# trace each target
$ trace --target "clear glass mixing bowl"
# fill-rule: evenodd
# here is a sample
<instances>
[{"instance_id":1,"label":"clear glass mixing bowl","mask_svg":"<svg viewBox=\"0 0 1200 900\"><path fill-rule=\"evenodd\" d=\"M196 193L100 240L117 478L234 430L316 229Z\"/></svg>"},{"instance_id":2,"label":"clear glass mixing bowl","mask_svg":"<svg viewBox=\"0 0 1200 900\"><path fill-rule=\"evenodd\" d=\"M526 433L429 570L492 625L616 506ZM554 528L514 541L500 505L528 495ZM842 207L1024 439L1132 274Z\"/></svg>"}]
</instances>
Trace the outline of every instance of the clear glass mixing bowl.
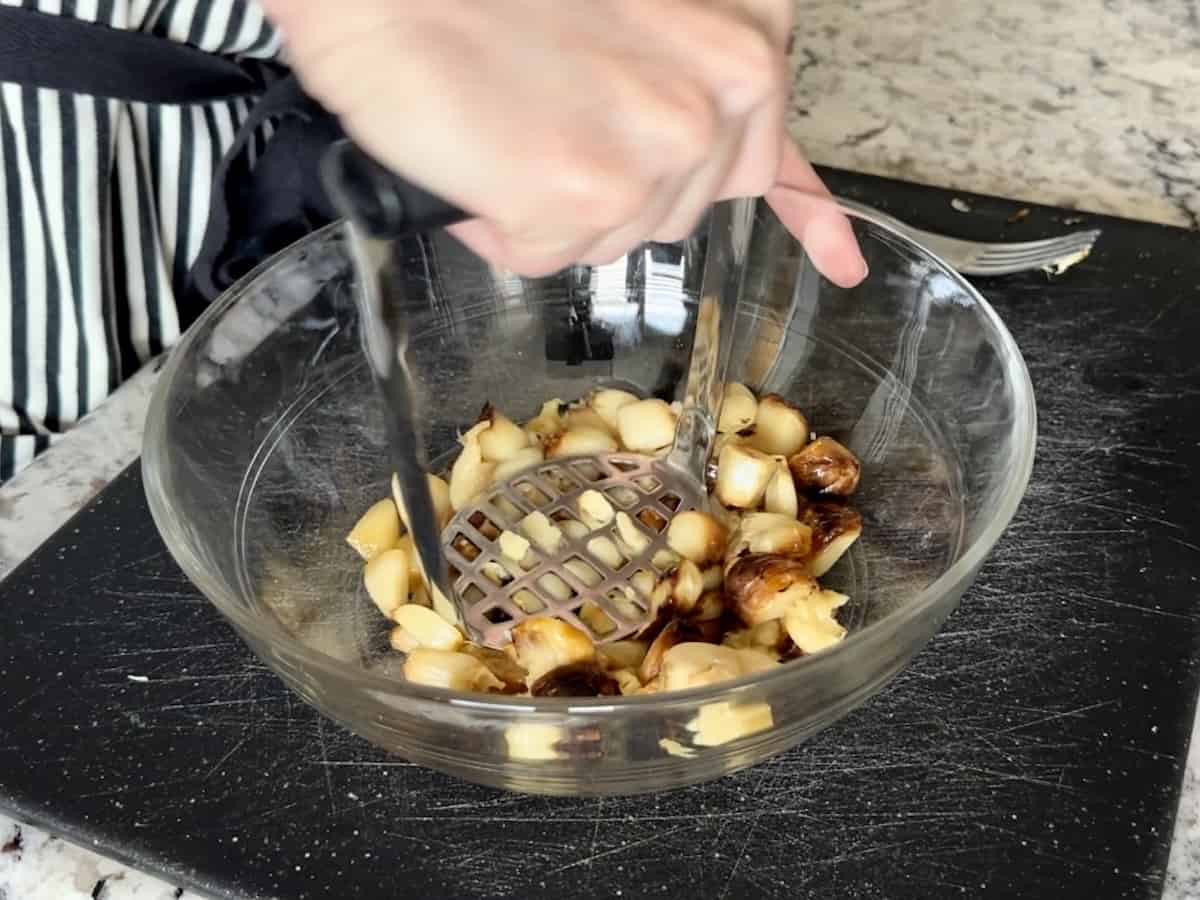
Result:
<instances>
[{"instance_id":1,"label":"clear glass mixing bowl","mask_svg":"<svg viewBox=\"0 0 1200 900\"><path fill-rule=\"evenodd\" d=\"M985 301L957 274L890 229L857 216L853 221L872 273L858 289L842 290L822 279L765 205L755 219L745 314L739 321L732 377L798 403L819 430L847 442L865 466L857 506L865 516L864 536L826 579L854 599L841 613L851 633L841 645L766 674L703 689L633 698L535 699L459 694L404 683L383 621L361 588L361 563L343 537L370 503L389 494L381 415L361 346L347 241L336 225L298 243L232 289L188 332L167 363L149 412L143 466L150 506L163 538L180 565L262 659L308 702L359 734L408 759L474 781L515 790L563 794L627 793L671 788L720 776L787 749L847 713L896 675L953 610L1022 499L1035 451L1035 407L1027 371L1011 336ZM532 416L546 398L575 399L601 383L622 383L671 399L682 388L705 242L703 226L687 243L643 246L616 264L531 281L495 272L443 234L411 240L402 249L414 340L409 361L423 392L425 438L430 458L444 457L487 400L517 419ZM767 705L772 726L716 746L696 747L687 726L707 704Z\"/></svg>"}]
</instances>

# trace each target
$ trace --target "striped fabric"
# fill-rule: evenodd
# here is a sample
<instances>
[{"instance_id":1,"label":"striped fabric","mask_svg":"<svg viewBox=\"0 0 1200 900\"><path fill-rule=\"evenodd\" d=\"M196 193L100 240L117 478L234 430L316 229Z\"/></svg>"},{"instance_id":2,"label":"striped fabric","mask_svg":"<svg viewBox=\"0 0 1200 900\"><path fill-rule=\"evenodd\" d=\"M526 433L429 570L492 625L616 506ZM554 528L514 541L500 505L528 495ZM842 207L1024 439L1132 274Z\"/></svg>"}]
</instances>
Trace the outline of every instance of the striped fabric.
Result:
<instances>
[{"instance_id":1,"label":"striped fabric","mask_svg":"<svg viewBox=\"0 0 1200 900\"><path fill-rule=\"evenodd\" d=\"M101 402L120 382L178 339L179 325L174 300L199 249L210 204L210 187L214 171L251 104L245 99L207 104L148 106L0 82L0 483L21 468L75 421ZM0 0L0 5L18 6L151 33L220 54L271 59L279 53L279 37L250 0Z\"/></svg>"}]
</instances>

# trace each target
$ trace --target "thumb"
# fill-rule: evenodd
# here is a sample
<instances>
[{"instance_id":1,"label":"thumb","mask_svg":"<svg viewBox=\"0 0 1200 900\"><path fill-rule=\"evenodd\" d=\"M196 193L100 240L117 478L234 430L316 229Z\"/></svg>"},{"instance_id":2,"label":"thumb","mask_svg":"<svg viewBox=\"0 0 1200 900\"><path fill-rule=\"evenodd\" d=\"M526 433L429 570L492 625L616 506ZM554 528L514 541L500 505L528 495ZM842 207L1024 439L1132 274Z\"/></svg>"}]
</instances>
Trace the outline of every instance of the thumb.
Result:
<instances>
[{"instance_id":1,"label":"thumb","mask_svg":"<svg viewBox=\"0 0 1200 900\"><path fill-rule=\"evenodd\" d=\"M800 154L790 138L785 143L782 161L775 186L766 194L766 200L788 231L800 242L820 273L840 287L847 288L856 286L866 278L869 271L849 221L812 167Z\"/></svg>"}]
</instances>

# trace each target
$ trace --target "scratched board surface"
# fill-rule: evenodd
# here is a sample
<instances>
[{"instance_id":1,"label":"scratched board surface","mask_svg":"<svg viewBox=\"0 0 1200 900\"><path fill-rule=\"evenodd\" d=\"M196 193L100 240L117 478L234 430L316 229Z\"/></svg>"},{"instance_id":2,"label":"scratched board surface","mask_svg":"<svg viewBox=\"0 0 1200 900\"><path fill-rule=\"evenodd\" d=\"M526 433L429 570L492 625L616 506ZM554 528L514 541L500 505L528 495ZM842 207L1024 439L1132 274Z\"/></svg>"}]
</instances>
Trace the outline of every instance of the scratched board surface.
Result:
<instances>
[{"instance_id":1,"label":"scratched board surface","mask_svg":"<svg viewBox=\"0 0 1200 900\"><path fill-rule=\"evenodd\" d=\"M125 474L0 588L0 806L219 898L280 898L835 897L1158 897L1197 691L1200 627L1195 601L1200 560L1200 516L1193 473L1200 459L1200 316L1196 311L1200 258L1193 233L1085 216L1106 230L1094 256L1055 282L1037 274L981 283L1024 348L1040 400L1041 438L1033 483L1017 518L946 628L885 692L805 745L734 777L661 796L581 801L515 796L465 784L389 757L306 708L253 656L176 569L149 520L136 467ZM977 237L1033 238L1061 230L1070 214L1037 207L1022 220L1008 201L966 196L973 212L956 212L945 192L832 171L836 188L921 224Z\"/></svg>"}]
</instances>

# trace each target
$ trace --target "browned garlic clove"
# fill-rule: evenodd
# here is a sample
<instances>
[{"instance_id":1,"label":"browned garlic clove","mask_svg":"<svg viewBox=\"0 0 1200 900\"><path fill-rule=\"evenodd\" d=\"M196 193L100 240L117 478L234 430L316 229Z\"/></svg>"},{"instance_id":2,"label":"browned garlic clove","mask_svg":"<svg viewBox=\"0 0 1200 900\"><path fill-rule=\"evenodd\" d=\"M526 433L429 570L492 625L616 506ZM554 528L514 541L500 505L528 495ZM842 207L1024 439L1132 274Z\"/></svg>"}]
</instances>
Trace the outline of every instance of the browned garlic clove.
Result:
<instances>
[{"instance_id":1,"label":"browned garlic clove","mask_svg":"<svg viewBox=\"0 0 1200 900\"><path fill-rule=\"evenodd\" d=\"M855 491L859 483L862 467L852 452L834 439L827 437L819 437L814 441L789 458L788 463L797 487L801 491L820 496L848 496Z\"/></svg>"}]
</instances>

